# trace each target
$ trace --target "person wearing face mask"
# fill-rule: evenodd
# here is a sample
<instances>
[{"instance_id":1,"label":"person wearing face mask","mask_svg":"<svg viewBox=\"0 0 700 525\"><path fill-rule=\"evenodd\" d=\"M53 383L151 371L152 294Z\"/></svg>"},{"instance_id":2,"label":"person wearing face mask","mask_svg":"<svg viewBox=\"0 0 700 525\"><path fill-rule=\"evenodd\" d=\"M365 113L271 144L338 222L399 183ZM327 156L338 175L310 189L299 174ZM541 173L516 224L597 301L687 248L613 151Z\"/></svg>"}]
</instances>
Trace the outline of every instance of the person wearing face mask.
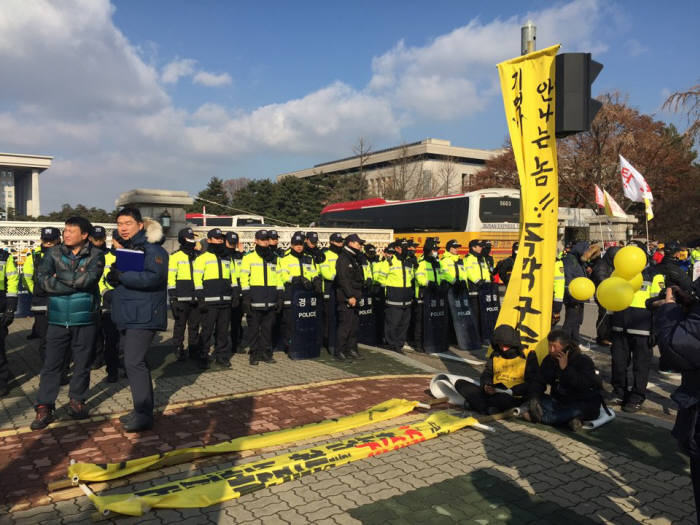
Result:
<instances>
[{"instance_id":1,"label":"person wearing face mask","mask_svg":"<svg viewBox=\"0 0 700 525\"><path fill-rule=\"evenodd\" d=\"M146 361L146 356L156 332L167 330L167 293L168 255L161 245L164 238L162 227L157 221L150 219L143 220L139 208L127 207L119 211L117 218L117 227L123 249L143 252L143 270L120 270L118 256L105 279L113 289L111 318L119 330L119 344L124 357L124 365L130 385L134 408L132 412L120 418L126 432L140 432L152 428L154 403L151 374Z\"/></svg>"},{"instance_id":2,"label":"person wearing face mask","mask_svg":"<svg viewBox=\"0 0 700 525\"><path fill-rule=\"evenodd\" d=\"M284 257L286 251L279 246L279 234L277 230L272 229L268 230L269 238L269 243L270 251L279 258Z\"/></svg>"},{"instance_id":3,"label":"person wearing face mask","mask_svg":"<svg viewBox=\"0 0 700 525\"><path fill-rule=\"evenodd\" d=\"M380 268L380 283L385 287L384 336L387 345L390 350L403 354L403 349L406 342L411 316L411 307L413 300L413 287L414 269L412 263L406 260L408 242L394 242L394 255L389 255Z\"/></svg>"},{"instance_id":4,"label":"person wearing face mask","mask_svg":"<svg viewBox=\"0 0 700 525\"><path fill-rule=\"evenodd\" d=\"M425 315L424 308L430 307L424 304L428 301L443 301L449 288L449 282L444 279L441 265L438 255L439 247L435 239L427 239L423 248L423 257L420 261L415 273L415 299L414 308L414 349L419 352L425 352L424 343L424 325ZM437 321L445 321L447 317L443 317ZM433 341L430 346L435 346ZM442 350L447 350L446 345Z\"/></svg>"},{"instance_id":5,"label":"person wearing face mask","mask_svg":"<svg viewBox=\"0 0 700 525\"><path fill-rule=\"evenodd\" d=\"M174 318L173 339L176 349L176 354L178 361L184 361L189 357L199 357L198 343L199 339L200 313L194 287L194 263L198 255L195 249L196 242L192 228L182 228L178 233L179 249L171 254L169 258L168 285L168 293L171 310ZM188 332L188 350L184 349L184 337L186 327Z\"/></svg>"},{"instance_id":6,"label":"person wearing face mask","mask_svg":"<svg viewBox=\"0 0 700 525\"><path fill-rule=\"evenodd\" d=\"M348 359L363 359L357 349L357 335L359 327L359 317L360 299L362 298L365 275L361 261L363 240L356 234L350 234L345 238L343 248L337 258L335 274L337 278L336 301L339 321L338 326L335 359L342 361Z\"/></svg>"},{"instance_id":7,"label":"person wearing face mask","mask_svg":"<svg viewBox=\"0 0 700 525\"><path fill-rule=\"evenodd\" d=\"M492 279L495 274L495 265L493 256L491 255L492 247L492 243L489 241L482 241L482 257L484 261L489 269L490 275Z\"/></svg>"},{"instance_id":8,"label":"person wearing face mask","mask_svg":"<svg viewBox=\"0 0 700 525\"><path fill-rule=\"evenodd\" d=\"M24 279L25 287L32 294L31 309L34 315L34 324L33 331L39 340L39 352L42 364L44 362L46 347L46 334L48 326L47 310L48 298L45 291L39 286L37 286L37 277L36 272L47 250L60 242L60 229L53 227L46 227L41 229L41 243L39 247L33 249L26 258L22 268L22 272ZM67 379L67 369L71 363L69 357L64 372L63 380ZM67 381L60 383L67 384Z\"/></svg>"},{"instance_id":9,"label":"person wearing face mask","mask_svg":"<svg viewBox=\"0 0 700 525\"><path fill-rule=\"evenodd\" d=\"M227 257L229 258L231 264L232 284L232 294L231 313L230 334L232 346L231 349L232 354L238 353L239 344L241 341L242 330L241 326L242 316L240 301L240 270L243 254L240 249L242 246L237 232L227 232L225 241Z\"/></svg>"},{"instance_id":10,"label":"person wearing face mask","mask_svg":"<svg viewBox=\"0 0 700 525\"><path fill-rule=\"evenodd\" d=\"M284 351L288 353L291 345L295 330L295 321L293 300L295 289L303 289L308 292L320 287L320 279L311 257L304 252L304 245L305 237L302 231L293 232L290 242L290 249L288 254L278 260L284 288L284 303L280 329L282 336ZM319 324L317 331L321 330Z\"/></svg>"},{"instance_id":11,"label":"person wearing face mask","mask_svg":"<svg viewBox=\"0 0 700 525\"><path fill-rule=\"evenodd\" d=\"M384 292L382 285L380 283L380 279L382 260L379 255L375 246L371 244L365 244L364 250L369 268L369 275L371 279L369 294L372 300L375 330L373 334L369 335L370 340L375 344L382 339L383 328Z\"/></svg>"},{"instance_id":12,"label":"person wearing face mask","mask_svg":"<svg viewBox=\"0 0 700 525\"><path fill-rule=\"evenodd\" d=\"M224 235L220 228L212 228L207 235L207 250L196 258L193 265L194 285L194 292L198 302L201 319L200 350L200 368L205 369L210 367L209 346L212 336L214 337L214 348L213 357L216 364L225 368L230 367L230 358L227 354L231 312L232 290L231 262L224 243Z\"/></svg>"},{"instance_id":13,"label":"person wearing face mask","mask_svg":"<svg viewBox=\"0 0 700 525\"><path fill-rule=\"evenodd\" d=\"M261 360L267 363L276 363L272 351L272 335L276 316L282 311L284 290L281 273L277 264L277 257L269 250L269 236L268 231L263 229L255 232L255 249L243 257L240 270L240 280L242 295L242 310L247 316L250 334L250 346L249 363L253 366L258 365Z\"/></svg>"},{"instance_id":14,"label":"person wearing face mask","mask_svg":"<svg viewBox=\"0 0 700 525\"><path fill-rule=\"evenodd\" d=\"M104 357L107 373L106 383L116 383L119 378L119 331L111 318L112 299L114 287L107 282L106 278L116 260L116 250L121 248L124 241L119 235L118 230L114 229L112 233L112 246L105 254L105 264L103 273L99 281L99 288L101 299L100 323L104 340Z\"/></svg>"},{"instance_id":15,"label":"person wearing face mask","mask_svg":"<svg viewBox=\"0 0 700 525\"><path fill-rule=\"evenodd\" d=\"M338 256L343 248L343 236L339 233L332 233L329 238L329 246L322 251L324 259L320 266L320 273L323 280L324 310L324 342L329 354L335 356L335 345L337 338L337 307L335 303L336 293L335 279L336 277L336 263Z\"/></svg>"},{"instance_id":16,"label":"person wearing face mask","mask_svg":"<svg viewBox=\"0 0 700 525\"><path fill-rule=\"evenodd\" d=\"M482 242L477 239L472 239L469 243L469 252L464 260L464 264L467 275L468 289L470 308L480 337L483 341L485 336L482 324L483 313L481 310L481 304L479 300L479 289L487 283L491 282L491 274L487 263L482 254L483 248Z\"/></svg>"}]
</instances>

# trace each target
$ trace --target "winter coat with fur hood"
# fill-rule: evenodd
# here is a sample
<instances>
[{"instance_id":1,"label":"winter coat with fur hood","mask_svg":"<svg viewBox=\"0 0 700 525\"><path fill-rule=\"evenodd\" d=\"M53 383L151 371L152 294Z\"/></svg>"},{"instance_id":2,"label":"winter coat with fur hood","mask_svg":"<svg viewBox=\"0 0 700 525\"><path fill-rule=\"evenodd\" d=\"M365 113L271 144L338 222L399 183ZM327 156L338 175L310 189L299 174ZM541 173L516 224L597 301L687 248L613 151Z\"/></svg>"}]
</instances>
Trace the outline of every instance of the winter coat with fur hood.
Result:
<instances>
[{"instance_id":1,"label":"winter coat with fur hood","mask_svg":"<svg viewBox=\"0 0 700 525\"><path fill-rule=\"evenodd\" d=\"M125 244L125 249L144 251L144 270L140 272L128 271L119 274L119 284L113 292L111 317L119 330L130 329L165 330L167 326L167 290L168 254L161 245L164 237L162 227L157 221L146 219L144 223L144 228Z\"/></svg>"}]
</instances>

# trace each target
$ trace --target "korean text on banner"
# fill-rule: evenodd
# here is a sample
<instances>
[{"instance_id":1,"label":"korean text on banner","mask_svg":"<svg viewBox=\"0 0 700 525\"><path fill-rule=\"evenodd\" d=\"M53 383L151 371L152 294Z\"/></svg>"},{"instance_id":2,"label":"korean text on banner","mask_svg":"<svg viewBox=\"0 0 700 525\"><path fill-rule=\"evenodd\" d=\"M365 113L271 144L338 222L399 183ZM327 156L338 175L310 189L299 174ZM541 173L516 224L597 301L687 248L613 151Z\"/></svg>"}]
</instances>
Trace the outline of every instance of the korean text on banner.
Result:
<instances>
[{"instance_id":1,"label":"korean text on banner","mask_svg":"<svg viewBox=\"0 0 700 525\"><path fill-rule=\"evenodd\" d=\"M409 446L477 424L477 420L471 417L464 418L444 412L436 412L422 422L350 438L324 445L319 445L306 449L221 470L144 489L137 492L99 496L85 489L93 504L103 516L108 516L110 512L133 516L140 516L151 508L198 508L237 498L260 489L280 484L319 471L328 469Z\"/></svg>"},{"instance_id":2,"label":"korean text on banner","mask_svg":"<svg viewBox=\"0 0 700 525\"><path fill-rule=\"evenodd\" d=\"M106 481L130 475L142 471L190 461L197 458L215 455L289 444L329 434L346 431L370 424L398 417L412 411L419 402L393 398L363 411L336 419L326 420L292 428L241 437L211 445L178 449L122 462L101 464L75 462L68 467L68 476L74 483Z\"/></svg>"},{"instance_id":3,"label":"korean text on banner","mask_svg":"<svg viewBox=\"0 0 700 525\"><path fill-rule=\"evenodd\" d=\"M498 67L509 132L519 176L521 193L520 246L498 320L497 324L507 324L519 330L526 352L536 350L540 362L547 353L546 338L551 326L551 315L558 220L558 173L555 134L555 58L559 45L500 63Z\"/></svg>"}]
</instances>

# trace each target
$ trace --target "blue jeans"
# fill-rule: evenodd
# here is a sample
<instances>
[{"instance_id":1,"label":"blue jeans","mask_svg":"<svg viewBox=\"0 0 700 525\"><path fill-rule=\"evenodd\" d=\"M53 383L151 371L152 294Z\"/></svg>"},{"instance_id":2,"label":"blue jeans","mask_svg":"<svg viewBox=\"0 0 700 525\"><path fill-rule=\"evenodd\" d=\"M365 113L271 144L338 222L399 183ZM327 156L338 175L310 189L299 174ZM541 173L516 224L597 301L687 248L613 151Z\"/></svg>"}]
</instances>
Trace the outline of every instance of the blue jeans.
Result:
<instances>
[{"instance_id":1,"label":"blue jeans","mask_svg":"<svg viewBox=\"0 0 700 525\"><path fill-rule=\"evenodd\" d=\"M584 411L584 406L583 402L573 401L566 403L546 395L541 398L540 402L543 412L542 423L554 426L563 425L575 418L582 418Z\"/></svg>"}]
</instances>

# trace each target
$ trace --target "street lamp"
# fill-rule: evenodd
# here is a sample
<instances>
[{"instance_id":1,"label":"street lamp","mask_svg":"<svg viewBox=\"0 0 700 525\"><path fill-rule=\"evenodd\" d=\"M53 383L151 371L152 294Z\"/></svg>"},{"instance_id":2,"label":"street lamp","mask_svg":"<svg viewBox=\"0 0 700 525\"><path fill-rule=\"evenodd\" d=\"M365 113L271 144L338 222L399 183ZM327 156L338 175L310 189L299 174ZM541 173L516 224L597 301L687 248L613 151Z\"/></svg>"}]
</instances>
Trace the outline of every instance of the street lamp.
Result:
<instances>
[{"instance_id":1,"label":"street lamp","mask_svg":"<svg viewBox=\"0 0 700 525\"><path fill-rule=\"evenodd\" d=\"M169 230L171 223L171 217L166 208L159 216L160 222L165 233Z\"/></svg>"}]
</instances>

